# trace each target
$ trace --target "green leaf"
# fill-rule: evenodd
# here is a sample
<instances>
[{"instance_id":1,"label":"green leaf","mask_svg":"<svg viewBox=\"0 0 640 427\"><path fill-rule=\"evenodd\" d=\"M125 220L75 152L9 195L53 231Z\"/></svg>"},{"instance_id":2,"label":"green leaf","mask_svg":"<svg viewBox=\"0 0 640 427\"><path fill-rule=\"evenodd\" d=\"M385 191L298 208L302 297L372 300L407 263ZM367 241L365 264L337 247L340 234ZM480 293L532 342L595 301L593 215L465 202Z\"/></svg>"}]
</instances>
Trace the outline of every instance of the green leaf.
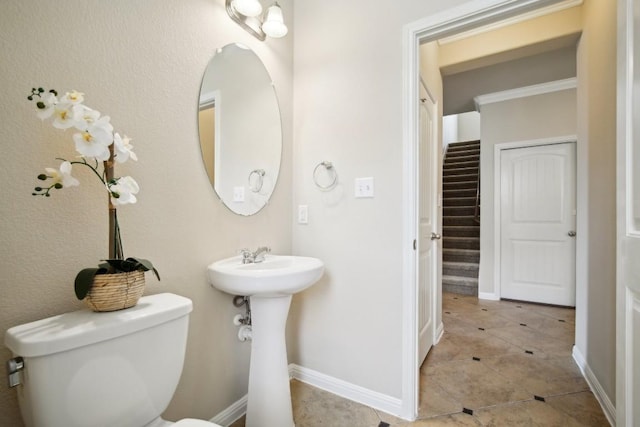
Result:
<instances>
[{"instance_id":1,"label":"green leaf","mask_svg":"<svg viewBox=\"0 0 640 427\"><path fill-rule=\"evenodd\" d=\"M159 281L161 280L159 274L157 270L149 260L140 258L128 258L128 260L132 260L138 263L141 267L139 268L143 270L143 271L147 271L151 270Z\"/></svg>"},{"instance_id":2,"label":"green leaf","mask_svg":"<svg viewBox=\"0 0 640 427\"><path fill-rule=\"evenodd\" d=\"M74 285L76 297L80 300L84 299L90 290L93 284L93 280L96 274L102 274L106 273L106 269L102 268L87 268L80 271L76 276Z\"/></svg>"},{"instance_id":3,"label":"green leaf","mask_svg":"<svg viewBox=\"0 0 640 427\"><path fill-rule=\"evenodd\" d=\"M107 266L116 271L121 272L130 272L139 270L144 271L152 271L158 280L161 280L158 272L150 261L145 259L139 258L135 258L131 257L124 260L120 259L108 259L103 261L107 262L100 265L103 266Z\"/></svg>"}]
</instances>

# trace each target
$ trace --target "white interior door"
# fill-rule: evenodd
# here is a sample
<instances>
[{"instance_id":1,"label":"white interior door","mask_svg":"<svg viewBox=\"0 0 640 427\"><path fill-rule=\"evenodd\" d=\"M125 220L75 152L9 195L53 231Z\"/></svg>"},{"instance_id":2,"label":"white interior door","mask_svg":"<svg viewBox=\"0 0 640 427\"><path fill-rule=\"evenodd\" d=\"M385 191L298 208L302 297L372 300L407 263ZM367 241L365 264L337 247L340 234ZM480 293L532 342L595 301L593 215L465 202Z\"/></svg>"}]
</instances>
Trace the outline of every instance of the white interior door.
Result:
<instances>
[{"instance_id":1,"label":"white interior door","mask_svg":"<svg viewBox=\"0 0 640 427\"><path fill-rule=\"evenodd\" d=\"M422 364L434 342L435 325L434 314L434 297L437 284L439 237L437 230L437 207L438 155L436 125L436 105L426 88L420 85L420 126L418 154L418 217L419 221L418 260L418 329L419 333L418 360L418 365Z\"/></svg>"},{"instance_id":2,"label":"white interior door","mask_svg":"<svg viewBox=\"0 0 640 427\"><path fill-rule=\"evenodd\" d=\"M617 307L616 338L617 342L616 369L616 425L640 427L640 0L624 0L619 2L620 11L619 16L620 39L618 87L619 103L619 118L617 156L617 277Z\"/></svg>"},{"instance_id":3,"label":"white interior door","mask_svg":"<svg viewBox=\"0 0 640 427\"><path fill-rule=\"evenodd\" d=\"M575 142L501 150L500 192L501 238L500 297L505 298L569 306L575 306L575 220L576 216L575 175Z\"/></svg>"}]
</instances>

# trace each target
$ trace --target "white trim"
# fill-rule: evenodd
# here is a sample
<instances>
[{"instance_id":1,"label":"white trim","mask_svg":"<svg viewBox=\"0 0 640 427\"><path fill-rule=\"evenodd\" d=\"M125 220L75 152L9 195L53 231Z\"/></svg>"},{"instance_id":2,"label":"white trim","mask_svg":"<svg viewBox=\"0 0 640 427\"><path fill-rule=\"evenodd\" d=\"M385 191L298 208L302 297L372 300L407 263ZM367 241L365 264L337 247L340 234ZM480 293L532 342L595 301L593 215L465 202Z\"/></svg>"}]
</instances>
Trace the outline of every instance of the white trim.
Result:
<instances>
[{"instance_id":1,"label":"white trim","mask_svg":"<svg viewBox=\"0 0 640 427\"><path fill-rule=\"evenodd\" d=\"M444 333L444 325L441 321L440 323L437 327L435 333L434 345L438 344L442 337Z\"/></svg>"},{"instance_id":2,"label":"white trim","mask_svg":"<svg viewBox=\"0 0 640 427\"><path fill-rule=\"evenodd\" d=\"M596 398L609 422L612 426L616 426L616 409L604 390L604 389L597 379L597 378L590 368L585 358L575 344L573 347L572 355L582 374L590 388Z\"/></svg>"},{"instance_id":3,"label":"white trim","mask_svg":"<svg viewBox=\"0 0 640 427\"><path fill-rule=\"evenodd\" d=\"M229 426L246 414L248 397L246 394L242 398L235 402L230 406L215 416L208 421L221 426Z\"/></svg>"},{"instance_id":4,"label":"white trim","mask_svg":"<svg viewBox=\"0 0 640 427\"><path fill-rule=\"evenodd\" d=\"M289 367L290 376L297 380L339 396L398 417L402 411L402 402L400 399L377 392L347 382L295 364L290 364Z\"/></svg>"},{"instance_id":5,"label":"white trim","mask_svg":"<svg viewBox=\"0 0 640 427\"><path fill-rule=\"evenodd\" d=\"M634 363L632 359L634 340L631 327L628 323L632 305L627 282L631 279L627 275L629 270L627 265L633 258L621 255L628 249L627 244L634 232L633 215L633 202L631 198L633 162L632 158L634 137L634 118L638 116L637 105L633 102L634 92L634 76L637 72L634 59L634 52L637 48L633 34L639 31L634 18L637 7L633 0L620 0L618 4L617 19L618 30L617 61L617 98L616 185L617 194L616 201L617 210L616 221L616 246L618 253L616 257L616 385L615 392L617 420L621 426L633 425L634 408L633 373Z\"/></svg>"},{"instance_id":6,"label":"white trim","mask_svg":"<svg viewBox=\"0 0 640 427\"><path fill-rule=\"evenodd\" d=\"M494 290L493 295L496 300L501 299L501 260L500 256L501 252L501 208L500 204L501 180L501 151L509 149L568 143L575 143L577 147L577 135L568 135L566 136L555 137L500 143L494 145L494 219ZM483 295L491 295L484 292Z\"/></svg>"},{"instance_id":7,"label":"white trim","mask_svg":"<svg viewBox=\"0 0 640 427\"><path fill-rule=\"evenodd\" d=\"M426 17L404 26L402 37L402 85L403 173L402 208L403 212L402 237L402 276L402 393L400 418L412 421L416 419L418 413L419 369L417 365L417 308L416 255L413 249L413 242L417 237L416 185L417 179L416 156L418 140L418 109L416 99L419 80L419 46L421 42L433 40L478 26L487 24L535 9L559 2L559 0L474 0Z\"/></svg>"},{"instance_id":8,"label":"white trim","mask_svg":"<svg viewBox=\"0 0 640 427\"><path fill-rule=\"evenodd\" d=\"M577 88L577 78L570 78L512 89L488 94L484 94L474 97L475 106L477 111L479 111L483 105L511 100L521 98L561 91Z\"/></svg>"},{"instance_id":9,"label":"white trim","mask_svg":"<svg viewBox=\"0 0 640 427\"><path fill-rule=\"evenodd\" d=\"M498 301L501 299L500 298L499 294L495 293L483 292L479 292L478 294L478 298L484 300Z\"/></svg>"},{"instance_id":10,"label":"white trim","mask_svg":"<svg viewBox=\"0 0 640 427\"><path fill-rule=\"evenodd\" d=\"M497 22L447 37L438 40L438 45L443 45L499 29L508 26L517 24L532 19L550 14L559 12L563 10L582 5L583 0L565 0L559 3L537 9L533 11L516 16Z\"/></svg>"}]
</instances>

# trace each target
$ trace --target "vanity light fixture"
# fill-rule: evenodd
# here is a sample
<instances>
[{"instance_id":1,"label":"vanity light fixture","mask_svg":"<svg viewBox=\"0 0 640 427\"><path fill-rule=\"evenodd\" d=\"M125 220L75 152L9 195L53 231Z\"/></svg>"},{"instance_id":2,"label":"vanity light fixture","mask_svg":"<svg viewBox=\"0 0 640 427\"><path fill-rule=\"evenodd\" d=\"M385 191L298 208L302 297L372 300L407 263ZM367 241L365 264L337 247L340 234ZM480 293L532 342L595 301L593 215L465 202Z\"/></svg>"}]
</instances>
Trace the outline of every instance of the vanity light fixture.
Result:
<instances>
[{"instance_id":1,"label":"vanity light fixture","mask_svg":"<svg viewBox=\"0 0 640 427\"><path fill-rule=\"evenodd\" d=\"M237 23L251 34L263 42L267 36L273 38L279 38L283 37L287 34L288 29L284 23L283 15L281 7L276 2L268 8L266 14L262 18L262 6L258 0L226 0L226 9L229 16Z\"/></svg>"},{"instance_id":2,"label":"vanity light fixture","mask_svg":"<svg viewBox=\"0 0 640 427\"><path fill-rule=\"evenodd\" d=\"M232 8L239 13L248 17L256 17L262 13L262 7L261 3L257 0L232 0Z\"/></svg>"}]
</instances>

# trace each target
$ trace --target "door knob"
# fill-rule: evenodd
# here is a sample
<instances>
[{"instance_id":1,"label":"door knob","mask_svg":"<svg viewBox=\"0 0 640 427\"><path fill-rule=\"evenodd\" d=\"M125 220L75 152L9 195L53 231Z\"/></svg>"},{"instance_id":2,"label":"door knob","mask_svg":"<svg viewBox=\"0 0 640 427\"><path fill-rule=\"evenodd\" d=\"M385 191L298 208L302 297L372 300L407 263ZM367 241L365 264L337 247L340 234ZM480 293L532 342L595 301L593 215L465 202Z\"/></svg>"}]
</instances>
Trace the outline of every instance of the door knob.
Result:
<instances>
[{"instance_id":1,"label":"door knob","mask_svg":"<svg viewBox=\"0 0 640 427\"><path fill-rule=\"evenodd\" d=\"M569 231L568 234L568 236L573 237L577 236L576 235L576 232L574 231Z\"/></svg>"},{"instance_id":2,"label":"door knob","mask_svg":"<svg viewBox=\"0 0 640 427\"><path fill-rule=\"evenodd\" d=\"M441 239L441 235L434 232L432 232L431 235L431 240L437 240Z\"/></svg>"}]
</instances>

